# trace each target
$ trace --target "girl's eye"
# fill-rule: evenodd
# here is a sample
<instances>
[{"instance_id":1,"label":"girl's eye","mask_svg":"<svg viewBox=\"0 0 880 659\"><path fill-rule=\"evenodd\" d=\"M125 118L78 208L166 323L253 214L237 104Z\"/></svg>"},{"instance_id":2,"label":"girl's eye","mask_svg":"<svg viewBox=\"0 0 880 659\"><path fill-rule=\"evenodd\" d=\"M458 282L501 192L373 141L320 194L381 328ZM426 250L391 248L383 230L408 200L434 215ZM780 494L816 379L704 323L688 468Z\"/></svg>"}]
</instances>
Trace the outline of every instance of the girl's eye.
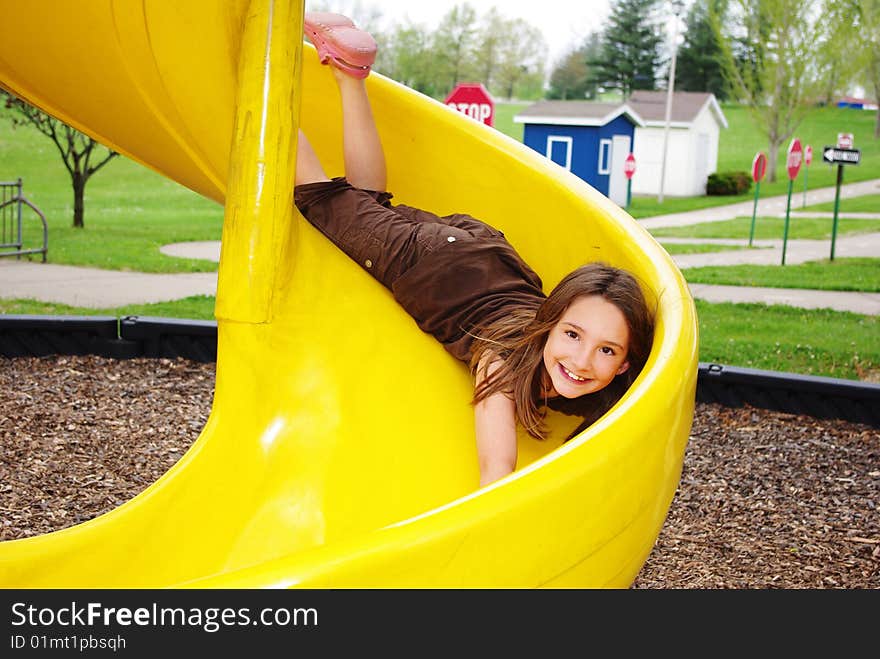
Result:
<instances>
[{"instance_id":1,"label":"girl's eye","mask_svg":"<svg viewBox=\"0 0 880 659\"><path fill-rule=\"evenodd\" d=\"M566 330L565 333L569 338L576 339L578 338L578 334L575 331L571 330Z\"/></svg>"},{"instance_id":2,"label":"girl's eye","mask_svg":"<svg viewBox=\"0 0 880 659\"><path fill-rule=\"evenodd\" d=\"M610 347L606 346L601 348L600 349L603 354L614 356L614 350Z\"/></svg>"}]
</instances>

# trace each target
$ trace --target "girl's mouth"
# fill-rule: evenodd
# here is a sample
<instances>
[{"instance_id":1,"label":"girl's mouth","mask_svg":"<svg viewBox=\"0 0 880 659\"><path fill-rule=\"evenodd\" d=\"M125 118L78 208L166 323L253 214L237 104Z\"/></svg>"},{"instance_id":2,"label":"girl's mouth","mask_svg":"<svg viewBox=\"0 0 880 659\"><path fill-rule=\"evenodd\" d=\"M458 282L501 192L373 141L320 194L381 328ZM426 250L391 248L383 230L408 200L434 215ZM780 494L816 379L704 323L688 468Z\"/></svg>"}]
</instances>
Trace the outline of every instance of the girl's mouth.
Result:
<instances>
[{"instance_id":1,"label":"girl's mouth","mask_svg":"<svg viewBox=\"0 0 880 659\"><path fill-rule=\"evenodd\" d=\"M567 379L573 382L578 384L582 384L588 381L588 378L583 378L573 373L560 363L559 366L562 373Z\"/></svg>"}]
</instances>

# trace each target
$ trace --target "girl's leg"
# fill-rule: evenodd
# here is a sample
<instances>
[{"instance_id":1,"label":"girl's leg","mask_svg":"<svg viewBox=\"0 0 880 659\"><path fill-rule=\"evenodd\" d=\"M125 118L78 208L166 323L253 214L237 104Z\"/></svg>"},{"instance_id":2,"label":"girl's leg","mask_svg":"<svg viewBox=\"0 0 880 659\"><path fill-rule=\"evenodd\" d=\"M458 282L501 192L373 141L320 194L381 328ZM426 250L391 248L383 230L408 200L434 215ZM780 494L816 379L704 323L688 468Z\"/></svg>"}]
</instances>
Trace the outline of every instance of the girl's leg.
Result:
<instances>
[{"instance_id":1,"label":"girl's leg","mask_svg":"<svg viewBox=\"0 0 880 659\"><path fill-rule=\"evenodd\" d=\"M295 186L329 180L314 150L304 132L300 129L298 134L297 145L297 156L295 176Z\"/></svg>"},{"instance_id":2,"label":"girl's leg","mask_svg":"<svg viewBox=\"0 0 880 659\"><path fill-rule=\"evenodd\" d=\"M343 150L346 178L355 187L368 190L385 191L387 182L386 164L383 150L373 116L364 80L350 76L336 67L331 67L340 92L343 117Z\"/></svg>"}]
</instances>

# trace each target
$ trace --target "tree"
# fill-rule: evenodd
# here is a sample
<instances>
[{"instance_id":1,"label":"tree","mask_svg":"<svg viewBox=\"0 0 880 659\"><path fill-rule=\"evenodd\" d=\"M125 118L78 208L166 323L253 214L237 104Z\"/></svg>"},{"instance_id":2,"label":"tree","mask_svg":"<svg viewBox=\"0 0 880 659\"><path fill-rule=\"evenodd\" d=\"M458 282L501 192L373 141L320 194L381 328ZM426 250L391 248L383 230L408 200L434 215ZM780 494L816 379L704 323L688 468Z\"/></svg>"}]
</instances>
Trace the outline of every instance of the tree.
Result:
<instances>
[{"instance_id":1,"label":"tree","mask_svg":"<svg viewBox=\"0 0 880 659\"><path fill-rule=\"evenodd\" d=\"M722 48L725 74L736 94L747 106L757 129L765 134L768 140L768 180L776 181L777 162L780 144L789 139L819 97L824 83L820 69L814 64L815 50L822 47L815 39L816 0L734 0L735 11L728 14L724 21L715 13L712 22Z\"/></svg>"},{"instance_id":2,"label":"tree","mask_svg":"<svg viewBox=\"0 0 880 659\"><path fill-rule=\"evenodd\" d=\"M431 47L438 89L443 96L447 95L462 78L471 78L469 66L472 59L471 52L474 48L476 35L476 12L468 3L454 7L445 14L437 30L434 34Z\"/></svg>"},{"instance_id":3,"label":"tree","mask_svg":"<svg viewBox=\"0 0 880 659\"><path fill-rule=\"evenodd\" d=\"M474 51L476 73L479 80L489 89L494 86L497 74L500 67L501 49L507 27L507 22L500 14L496 8L492 7L481 20L481 26L478 36L478 44Z\"/></svg>"},{"instance_id":4,"label":"tree","mask_svg":"<svg viewBox=\"0 0 880 659\"><path fill-rule=\"evenodd\" d=\"M546 98L563 100L574 99L592 99L596 97L597 91L597 86L591 74L591 70L588 62L597 60L601 46L599 33L591 33L583 45L564 56L551 73Z\"/></svg>"},{"instance_id":5,"label":"tree","mask_svg":"<svg viewBox=\"0 0 880 659\"><path fill-rule=\"evenodd\" d=\"M719 15L723 14L726 0L696 0L690 9L686 20L687 30L677 56L676 86L683 91L696 91L713 93L719 100L727 99L727 84L725 80L722 62L722 50L715 32L712 27L711 14Z\"/></svg>"},{"instance_id":6,"label":"tree","mask_svg":"<svg viewBox=\"0 0 880 659\"><path fill-rule=\"evenodd\" d=\"M498 94L510 100L515 97L532 98L540 96L544 78L543 70L547 49L546 43L540 31L522 19L513 19L504 23L505 32L501 42L499 67L494 87Z\"/></svg>"},{"instance_id":7,"label":"tree","mask_svg":"<svg viewBox=\"0 0 880 659\"><path fill-rule=\"evenodd\" d=\"M654 89L660 57L660 49L663 39L655 18L655 12L659 0L615 0L611 14L602 35L600 57L588 63L593 67L595 83L608 89L618 89L626 98L636 89Z\"/></svg>"},{"instance_id":8,"label":"tree","mask_svg":"<svg viewBox=\"0 0 880 659\"><path fill-rule=\"evenodd\" d=\"M865 87L872 88L874 101L880 103L880 0L857 0L857 26L862 57L864 78L867 83ZM880 139L880 108L878 108L875 122L874 139Z\"/></svg>"},{"instance_id":9,"label":"tree","mask_svg":"<svg viewBox=\"0 0 880 659\"><path fill-rule=\"evenodd\" d=\"M118 154L84 134L7 92L3 91L6 101L6 107L14 110L17 116L12 117L13 125L31 124L53 141L60 153L65 166L71 177L74 196L73 228L84 228L84 192L86 184L92 176Z\"/></svg>"},{"instance_id":10,"label":"tree","mask_svg":"<svg viewBox=\"0 0 880 659\"><path fill-rule=\"evenodd\" d=\"M405 85L429 96L437 96L437 80L433 70L433 53L430 46L431 38L423 27L409 23L405 25L398 25L388 40L386 48L387 57L383 58L382 63L374 68Z\"/></svg>"},{"instance_id":11,"label":"tree","mask_svg":"<svg viewBox=\"0 0 880 659\"><path fill-rule=\"evenodd\" d=\"M832 77L827 90L828 101L835 91L844 91L853 83L863 86L875 100L880 99L880 0L825 0L823 13L828 44L846 44L846 48L836 47L828 48L823 51L825 64ZM878 109L873 138L880 138L880 111Z\"/></svg>"}]
</instances>

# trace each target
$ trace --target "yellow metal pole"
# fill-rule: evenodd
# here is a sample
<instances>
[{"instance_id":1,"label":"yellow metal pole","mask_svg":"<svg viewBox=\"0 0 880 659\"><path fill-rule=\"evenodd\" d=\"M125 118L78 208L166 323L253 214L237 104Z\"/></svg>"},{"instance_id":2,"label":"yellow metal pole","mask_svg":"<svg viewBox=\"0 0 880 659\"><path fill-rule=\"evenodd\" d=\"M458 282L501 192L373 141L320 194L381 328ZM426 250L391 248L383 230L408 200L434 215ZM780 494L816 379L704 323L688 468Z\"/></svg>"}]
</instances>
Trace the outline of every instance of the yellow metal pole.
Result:
<instances>
[{"instance_id":1,"label":"yellow metal pole","mask_svg":"<svg viewBox=\"0 0 880 659\"><path fill-rule=\"evenodd\" d=\"M237 99L231 151L215 314L218 319L252 323L266 323L272 319L272 302L276 279L283 273L293 225L292 186L295 169L296 137L299 107L295 102L302 55L302 3L298 0L252 0L246 13L239 61Z\"/></svg>"}]
</instances>

